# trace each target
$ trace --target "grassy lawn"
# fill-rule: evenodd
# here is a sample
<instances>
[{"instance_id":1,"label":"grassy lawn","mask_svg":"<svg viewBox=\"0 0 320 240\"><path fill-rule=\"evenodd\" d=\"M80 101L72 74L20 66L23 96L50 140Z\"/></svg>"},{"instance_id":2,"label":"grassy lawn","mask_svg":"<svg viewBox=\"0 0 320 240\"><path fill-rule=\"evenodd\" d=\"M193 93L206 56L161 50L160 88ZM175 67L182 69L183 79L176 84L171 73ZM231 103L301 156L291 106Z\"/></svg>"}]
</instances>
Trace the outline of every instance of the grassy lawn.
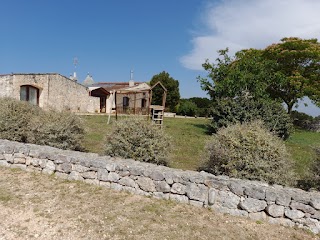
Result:
<instances>
[{"instance_id":1,"label":"grassy lawn","mask_svg":"<svg viewBox=\"0 0 320 240\"><path fill-rule=\"evenodd\" d=\"M210 138L206 131L206 125L210 121L202 118L164 118L164 129L166 133L172 137L173 141L174 149L169 162L170 167L183 169L184 170L197 170L201 163L201 153L204 147L206 139ZM308 167L315 157L313 147L320 145L320 133L310 132L300 130L296 130L286 142L288 149L291 154L293 159L296 163L296 171L300 176L304 176L308 171ZM82 116L87 126L87 133L85 137L85 146L88 151L103 154L104 137L108 131L112 129L112 124L107 124L108 117L105 115L95 115L93 116ZM115 121L114 117L111 118L111 123Z\"/></svg>"}]
</instances>

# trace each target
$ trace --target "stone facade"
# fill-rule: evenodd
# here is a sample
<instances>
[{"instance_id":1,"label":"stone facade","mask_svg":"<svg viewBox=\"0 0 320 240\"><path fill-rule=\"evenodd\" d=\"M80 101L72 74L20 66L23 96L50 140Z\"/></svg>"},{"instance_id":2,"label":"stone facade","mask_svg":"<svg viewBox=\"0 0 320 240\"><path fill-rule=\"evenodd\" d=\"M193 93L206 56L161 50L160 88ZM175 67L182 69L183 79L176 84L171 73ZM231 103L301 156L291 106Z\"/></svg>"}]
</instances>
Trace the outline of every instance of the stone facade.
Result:
<instances>
[{"instance_id":1,"label":"stone facade","mask_svg":"<svg viewBox=\"0 0 320 240\"><path fill-rule=\"evenodd\" d=\"M75 112L99 112L100 106L100 98L89 96L89 90L84 86L68 78L56 73L49 73L47 74L16 74L0 75L0 97L11 97L20 100L20 90L21 86L31 86L37 89L39 93L38 98L38 105L42 108L47 110L51 109L55 109L59 111L64 110Z\"/></svg>"},{"instance_id":2,"label":"stone facade","mask_svg":"<svg viewBox=\"0 0 320 240\"><path fill-rule=\"evenodd\" d=\"M294 226L308 229L315 233L320 233L320 192L308 192L298 189L285 187L277 185L270 185L260 182L235 179L224 176L217 176L204 172L186 171L134 161L93 154L62 150L50 147L19 143L6 140L0 140L0 166L18 168L28 171L35 171L47 174L54 174L59 177L71 180L78 180L108 188L127 191L136 194L175 201L201 207L207 207L219 212L230 214L287 226Z\"/></svg>"}]
</instances>

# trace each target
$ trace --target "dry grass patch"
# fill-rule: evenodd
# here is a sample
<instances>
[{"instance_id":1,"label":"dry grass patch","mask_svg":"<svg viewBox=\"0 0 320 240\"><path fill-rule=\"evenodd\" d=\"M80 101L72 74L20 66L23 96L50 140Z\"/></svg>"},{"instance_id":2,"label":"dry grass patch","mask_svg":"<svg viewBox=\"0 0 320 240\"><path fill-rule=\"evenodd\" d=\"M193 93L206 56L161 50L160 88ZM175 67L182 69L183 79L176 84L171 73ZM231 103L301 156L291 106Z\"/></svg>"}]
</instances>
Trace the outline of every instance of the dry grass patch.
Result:
<instances>
[{"instance_id":1,"label":"dry grass patch","mask_svg":"<svg viewBox=\"0 0 320 240\"><path fill-rule=\"evenodd\" d=\"M209 210L162 200L158 200L103 188L86 184L81 182L67 181L44 175L13 170L0 167L0 189L3 196L10 196L4 198L6 203L0 202L0 218L2 219L0 227L0 239L130 239L233 239L317 239L317 237L305 231L272 225L262 222L256 222L246 219L219 214Z\"/></svg>"}]
</instances>

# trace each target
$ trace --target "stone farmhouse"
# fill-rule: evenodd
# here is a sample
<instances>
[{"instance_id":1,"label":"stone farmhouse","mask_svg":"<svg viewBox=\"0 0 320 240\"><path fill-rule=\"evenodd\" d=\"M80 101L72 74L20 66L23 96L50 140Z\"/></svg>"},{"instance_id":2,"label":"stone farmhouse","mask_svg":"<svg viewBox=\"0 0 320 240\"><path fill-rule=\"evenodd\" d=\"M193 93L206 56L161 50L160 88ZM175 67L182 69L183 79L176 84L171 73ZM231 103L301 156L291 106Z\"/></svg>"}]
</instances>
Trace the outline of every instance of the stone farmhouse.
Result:
<instances>
[{"instance_id":1,"label":"stone farmhouse","mask_svg":"<svg viewBox=\"0 0 320 240\"><path fill-rule=\"evenodd\" d=\"M65 110L73 112L90 113L113 113L116 108L118 113L147 114L150 103L150 86L146 83L130 81L126 82L106 82L94 83L92 77L88 74L82 85L76 81L76 76L68 78L57 73L13 73L9 74L0 75L0 97L10 97L19 100L25 101L38 106L46 110L53 109L60 111Z\"/></svg>"}]
</instances>

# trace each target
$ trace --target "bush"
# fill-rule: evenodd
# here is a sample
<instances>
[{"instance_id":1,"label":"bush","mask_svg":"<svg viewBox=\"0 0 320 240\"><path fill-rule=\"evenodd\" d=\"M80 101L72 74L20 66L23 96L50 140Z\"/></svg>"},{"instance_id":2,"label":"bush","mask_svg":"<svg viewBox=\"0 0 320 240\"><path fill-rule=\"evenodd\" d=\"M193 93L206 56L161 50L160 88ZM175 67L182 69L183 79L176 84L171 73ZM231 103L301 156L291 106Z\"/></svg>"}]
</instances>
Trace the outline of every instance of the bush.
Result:
<instances>
[{"instance_id":1,"label":"bush","mask_svg":"<svg viewBox=\"0 0 320 240\"><path fill-rule=\"evenodd\" d=\"M265 181L272 184L292 185L294 181L294 176L292 168L292 164L283 141L268 131L264 126L262 121L255 121L248 123L237 123L226 128L222 128L215 134L211 138L207 143L205 150L205 162L203 169L217 175L227 175L231 177Z\"/></svg>"},{"instance_id":2,"label":"bush","mask_svg":"<svg viewBox=\"0 0 320 240\"><path fill-rule=\"evenodd\" d=\"M309 131L316 131L314 132L320 131L320 121L319 117L315 117L315 118L305 113L300 112L296 111L292 111L291 113L291 117L293 121L293 124L296 126Z\"/></svg>"},{"instance_id":3,"label":"bush","mask_svg":"<svg viewBox=\"0 0 320 240\"><path fill-rule=\"evenodd\" d=\"M293 129L293 125L289 115L286 112L281 104L277 102L268 100L257 100L243 96L234 99L228 98L215 100L214 106L211 110L211 114L213 118L211 123L209 126L209 132L213 133L217 132L219 128L228 126L231 124L247 122L259 119L263 121L268 129L273 132L281 138L286 139L288 138Z\"/></svg>"},{"instance_id":4,"label":"bush","mask_svg":"<svg viewBox=\"0 0 320 240\"><path fill-rule=\"evenodd\" d=\"M180 102L177 112L178 115L189 116L196 116L198 111L197 105L194 102L184 99Z\"/></svg>"},{"instance_id":5,"label":"bush","mask_svg":"<svg viewBox=\"0 0 320 240\"><path fill-rule=\"evenodd\" d=\"M115 122L115 126L113 127L111 132L107 135L106 140L106 148L105 152L107 155L133 159L144 162L148 162L163 165L167 165L167 160L169 152L171 148L170 139L163 131L156 126L145 120L135 117L131 117L133 118L128 118Z\"/></svg>"},{"instance_id":6,"label":"bush","mask_svg":"<svg viewBox=\"0 0 320 240\"><path fill-rule=\"evenodd\" d=\"M28 103L8 98L2 98L0 101L0 138L9 140L42 145L46 145L63 149L78 150L83 150L82 141L84 134L84 130L80 118L70 113L51 111L45 111L38 107L28 104Z\"/></svg>"}]
</instances>

